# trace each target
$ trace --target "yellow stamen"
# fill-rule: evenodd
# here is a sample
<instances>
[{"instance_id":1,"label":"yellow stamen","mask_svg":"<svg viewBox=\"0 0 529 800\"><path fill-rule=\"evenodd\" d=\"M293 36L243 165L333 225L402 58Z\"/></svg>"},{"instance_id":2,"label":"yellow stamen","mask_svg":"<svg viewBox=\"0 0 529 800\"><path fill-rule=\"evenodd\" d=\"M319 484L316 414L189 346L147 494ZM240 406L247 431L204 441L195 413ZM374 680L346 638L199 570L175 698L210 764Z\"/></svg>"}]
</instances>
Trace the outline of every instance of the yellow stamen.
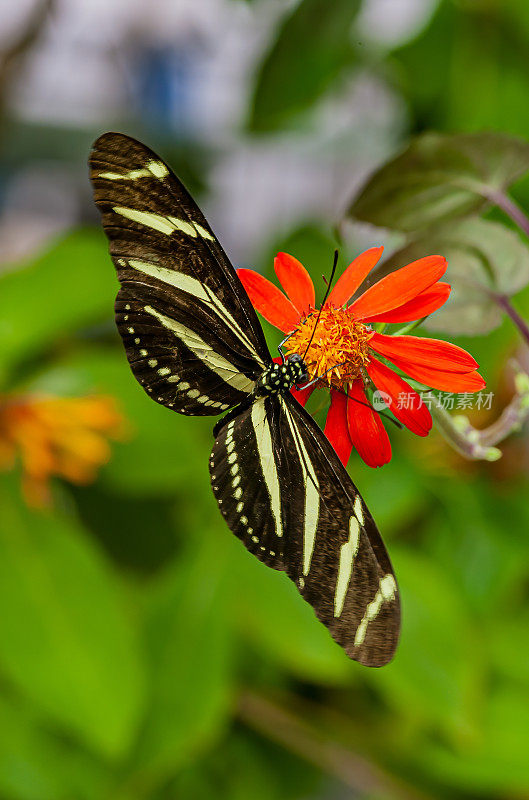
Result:
<instances>
[{"instance_id":1,"label":"yellow stamen","mask_svg":"<svg viewBox=\"0 0 529 800\"><path fill-rule=\"evenodd\" d=\"M369 361L368 343L374 332L367 326L355 320L346 309L325 306L322 311L311 343L305 355L318 315L316 310L301 321L287 341L288 353L296 353L303 357L311 380L322 375L319 384L340 389L353 380L361 376L364 367Z\"/></svg>"}]
</instances>

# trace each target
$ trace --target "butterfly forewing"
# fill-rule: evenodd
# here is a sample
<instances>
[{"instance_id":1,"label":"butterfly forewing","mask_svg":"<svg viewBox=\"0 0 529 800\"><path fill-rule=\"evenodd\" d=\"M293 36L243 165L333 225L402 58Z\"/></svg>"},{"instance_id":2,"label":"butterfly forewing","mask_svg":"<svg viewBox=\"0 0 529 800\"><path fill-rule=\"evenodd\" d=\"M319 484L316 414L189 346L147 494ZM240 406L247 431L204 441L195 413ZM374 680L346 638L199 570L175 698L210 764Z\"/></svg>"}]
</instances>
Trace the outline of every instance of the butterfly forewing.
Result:
<instances>
[{"instance_id":1,"label":"butterfly forewing","mask_svg":"<svg viewBox=\"0 0 529 800\"><path fill-rule=\"evenodd\" d=\"M392 658L398 641L400 618L398 590L389 558L373 519L344 468L317 425L293 398L286 395L261 398L220 430L211 455L210 464L213 489L223 515L230 528L258 558L273 568L285 570L335 639L353 659L369 666L382 666Z\"/></svg>"},{"instance_id":2,"label":"butterfly forewing","mask_svg":"<svg viewBox=\"0 0 529 800\"><path fill-rule=\"evenodd\" d=\"M255 380L270 360L262 331L248 298L225 254L198 208L171 170L148 148L127 136L112 133L101 136L95 144L89 161L95 197L110 244L110 250L122 287L116 302L116 318L134 374L153 398L170 407L188 414L215 414L240 402L253 390Z\"/></svg>"},{"instance_id":3,"label":"butterfly forewing","mask_svg":"<svg viewBox=\"0 0 529 800\"><path fill-rule=\"evenodd\" d=\"M123 339L133 374L154 400L181 413L195 415L217 414L246 399L255 385L255 369L247 368L247 374L240 371L243 367L241 360L233 356L226 344L212 329L204 330L198 319L194 321L176 308L168 308L165 298L139 299L129 293L128 287L122 287L118 294L115 305L117 325Z\"/></svg>"}]
</instances>

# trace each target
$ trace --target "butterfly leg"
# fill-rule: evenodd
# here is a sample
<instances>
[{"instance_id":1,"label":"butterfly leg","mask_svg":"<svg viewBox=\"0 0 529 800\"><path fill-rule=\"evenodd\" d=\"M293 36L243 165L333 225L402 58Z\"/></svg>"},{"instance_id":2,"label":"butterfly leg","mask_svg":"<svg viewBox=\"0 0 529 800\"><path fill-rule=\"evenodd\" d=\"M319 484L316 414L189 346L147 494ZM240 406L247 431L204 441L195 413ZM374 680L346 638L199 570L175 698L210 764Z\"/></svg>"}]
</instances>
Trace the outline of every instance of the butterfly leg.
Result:
<instances>
[{"instance_id":1,"label":"butterfly leg","mask_svg":"<svg viewBox=\"0 0 529 800\"><path fill-rule=\"evenodd\" d=\"M324 377L327 373L331 371L337 367L347 365L348 361L335 365L327 370L325 372L318 376L308 383L302 386L295 385L296 390L303 390L315 384L319 380Z\"/></svg>"},{"instance_id":2,"label":"butterfly leg","mask_svg":"<svg viewBox=\"0 0 529 800\"><path fill-rule=\"evenodd\" d=\"M293 331L287 335L280 343L278 346L278 350L282 359L283 365L285 362L285 356L282 350L282 348L292 335L293 335L294 331Z\"/></svg>"}]
</instances>

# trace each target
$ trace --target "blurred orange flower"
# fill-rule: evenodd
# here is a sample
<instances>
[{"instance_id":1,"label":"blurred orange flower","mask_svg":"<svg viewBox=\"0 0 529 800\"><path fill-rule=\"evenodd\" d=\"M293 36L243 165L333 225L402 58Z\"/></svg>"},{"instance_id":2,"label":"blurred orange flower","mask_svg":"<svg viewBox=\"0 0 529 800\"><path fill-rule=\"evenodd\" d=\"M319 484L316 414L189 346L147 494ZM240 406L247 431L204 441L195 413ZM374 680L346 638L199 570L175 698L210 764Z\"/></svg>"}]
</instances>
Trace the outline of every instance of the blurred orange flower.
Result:
<instances>
[{"instance_id":1,"label":"blurred orange flower","mask_svg":"<svg viewBox=\"0 0 529 800\"><path fill-rule=\"evenodd\" d=\"M75 484L88 484L94 481L99 467L108 461L111 453L108 439L122 439L125 431L125 422L117 407L116 401L110 396L96 395L74 398L28 395L7 395L0 398L0 470L6 471L14 468L18 457L22 466L24 495L30 505L43 507L51 502L50 479L54 476L60 476Z\"/></svg>"}]
</instances>

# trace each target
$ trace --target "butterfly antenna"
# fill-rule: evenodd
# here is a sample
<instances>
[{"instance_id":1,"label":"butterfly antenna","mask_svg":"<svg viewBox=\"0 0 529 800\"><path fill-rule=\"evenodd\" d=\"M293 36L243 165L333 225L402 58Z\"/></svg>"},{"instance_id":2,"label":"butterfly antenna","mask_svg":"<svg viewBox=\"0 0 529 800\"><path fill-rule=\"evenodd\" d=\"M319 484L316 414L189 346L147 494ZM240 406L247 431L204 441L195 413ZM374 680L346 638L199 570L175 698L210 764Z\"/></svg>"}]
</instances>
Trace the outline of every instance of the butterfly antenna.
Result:
<instances>
[{"instance_id":1,"label":"butterfly antenna","mask_svg":"<svg viewBox=\"0 0 529 800\"><path fill-rule=\"evenodd\" d=\"M332 268L330 277L322 303L309 341L303 356L303 362L306 356L314 337L314 335L324 307L329 295L337 265L338 257L338 252L337 248L334 252L333 268Z\"/></svg>"}]
</instances>

